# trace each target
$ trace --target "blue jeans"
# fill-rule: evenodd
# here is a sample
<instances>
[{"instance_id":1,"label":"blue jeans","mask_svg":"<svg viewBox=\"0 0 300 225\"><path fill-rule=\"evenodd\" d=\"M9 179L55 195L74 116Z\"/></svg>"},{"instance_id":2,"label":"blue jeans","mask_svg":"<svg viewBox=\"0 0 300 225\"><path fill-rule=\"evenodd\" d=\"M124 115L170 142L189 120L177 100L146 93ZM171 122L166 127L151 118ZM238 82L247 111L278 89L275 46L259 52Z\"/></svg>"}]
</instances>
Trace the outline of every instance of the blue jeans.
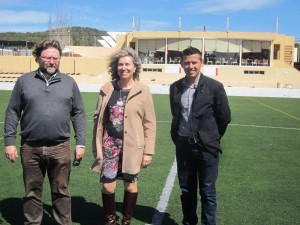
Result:
<instances>
[{"instance_id":1,"label":"blue jeans","mask_svg":"<svg viewBox=\"0 0 300 225\"><path fill-rule=\"evenodd\" d=\"M199 181L199 194L200 192L202 210L201 217L201 225L216 225L216 186L215 184L217 179L219 158L208 152L197 144L191 144L178 140L176 146L176 156L178 173L179 183L182 192L181 199L183 215L183 219L182 223L186 225L194 225L198 223L198 217L196 211L197 207L198 183Z\"/></svg>"},{"instance_id":2,"label":"blue jeans","mask_svg":"<svg viewBox=\"0 0 300 225\"><path fill-rule=\"evenodd\" d=\"M32 142L22 141L21 146L21 158L23 170L23 177L26 195L23 199L24 224L41 224L43 213L43 201L42 203L43 185L46 172L47 174L51 188L52 208L54 218L58 224L65 225L72 225L71 216L71 199L68 188L71 165L70 140L65 141L60 143L54 142L48 143L38 142Z\"/></svg>"}]
</instances>

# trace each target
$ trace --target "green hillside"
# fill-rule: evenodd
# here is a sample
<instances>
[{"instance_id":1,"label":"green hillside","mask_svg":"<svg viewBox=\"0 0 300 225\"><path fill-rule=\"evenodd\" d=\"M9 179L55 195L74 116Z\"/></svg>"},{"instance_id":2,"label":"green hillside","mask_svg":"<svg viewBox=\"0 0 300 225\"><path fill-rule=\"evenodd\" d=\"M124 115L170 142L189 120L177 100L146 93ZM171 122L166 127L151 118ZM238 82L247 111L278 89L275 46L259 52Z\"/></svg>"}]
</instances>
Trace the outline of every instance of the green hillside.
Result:
<instances>
[{"instance_id":1,"label":"green hillside","mask_svg":"<svg viewBox=\"0 0 300 225\"><path fill-rule=\"evenodd\" d=\"M26 41L29 49L38 43L45 39L49 38L49 30L41 32L4 32L0 33L0 46L3 48L11 46L26 46ZM60 35L66 38L70 38L70 42L75 46L94 46L98 44L94 39L101 39L101 36L107 35L107 32L105 31L87 27L79 27L75 26L70 28L70 32L65 32Z\"/></svg>"}]
</instances>

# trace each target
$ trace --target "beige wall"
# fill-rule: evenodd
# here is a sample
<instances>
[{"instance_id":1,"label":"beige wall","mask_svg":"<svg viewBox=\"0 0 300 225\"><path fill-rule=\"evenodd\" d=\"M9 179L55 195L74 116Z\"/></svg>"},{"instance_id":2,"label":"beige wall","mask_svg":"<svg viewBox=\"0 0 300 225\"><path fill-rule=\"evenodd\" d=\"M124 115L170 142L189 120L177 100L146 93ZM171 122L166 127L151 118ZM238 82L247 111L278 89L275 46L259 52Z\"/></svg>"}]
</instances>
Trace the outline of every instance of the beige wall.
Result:
<instances>
[{"instance_id":1,"label":"beige wall","mask_svg":"<svg viewBox=\"0 0 300 225\"><path fill-rule=\"evenodd\" d=\"M65 73L74 74L83 74L95 76L106 70L107 62L98 58L78 57L62 57L60 67L61 72ZM33 57L25 56L0 56L0 73L24 73L36 70L38 66Z\"/></svg>"},{"instance_id":2,"label":"beige wall","mask_svg":"<svg viewBox=\"0 0 300 225\"><path fill-rule=\"evenodd\" d=\"M273 41L272 46L272 50L271 55L273 59L273 57L274 45L276 44L280 45L279 59L277 60L272 60L271 62L273 65L273 67L280 67L280 68L288 66L293 66L294 64L294 48L295 38L291 36L277 35L275 40ZM285 62L286 57L285 54L287 54L285 51L286 46L287 48L291 47L291 51L289 53L291 57L291 63L289 63Z\"/></svg>"},{"instance_id":3,"label":"beige wall","mask_svg":"<svg viewBox=\"0 0 300 225\"><path fill-rule=\"evenodd\" d=\"M81 58L76 58L74 63L75 73L86 74L95 76L99 74L104 70L106 69L107 63L107 62L98 58L94 58L80 57Z\"/></svg>"},{"instance_id":4,"label":"beige wall","mask_svg":"<svg viewBox=\"0 0 300 225\"><path fill-rule=\"evenodd\" d=\"M10 73L12 72L17 73L21 73L28 72L34 70L31 68L36 67L36 63L33 57L25 56L0 56L0 72L4 73L8 72Z\"/></svg>"},{"instance_id":5,"label":"beige wall","mask_svg":"<svg viewBox=\"0 0 300 225\"><path fill-rule=\"evenodd\" d=\"M230 86L237 87L235 86L246 87L253 87L276 88L300 88L300 72L294 68L288 67L284 68L258 67L240 67L236 68L223 66L224 67L219 67L219 72L218 76L213 76L213 78L220 81L226 86ZM245 71L250 71L254 74L245 74ZM265 74L259 74L258 71L263 71Z\"/></svg>"},{"instance_id":6,"label":"beige wall","mask_svg":"<svg viewBox=\"0 0 300 225\"><path fill-rule=\"evenodd\" d=\"M209 76L221 82L226 86L254 87L285 88L300 88L300 72L292 67L255 67L221 66L217 66L218 70L218 75ZM76 57L63 57L61 62L60 69L63 73L69 74L79 83L97 83L102 84L110 80L110 76L107 72L107 62L98 58ZM166 67L171 65L154 64L149 65L143 65L143 69L150 69L155 70L148 72L141 72L140 77L141 81L147 84L156 84L167 85L184 76L184 71L180 69L180 65L173 65L175 68L173 73L166 71ZM37 64L32 57L12 56L0 56L0 73L15 73L17 74L32 71L37 69ZM264 71L264 75L254 74L256 71ZM253 74L245 74L245 71L253 71ZM162 69L162 72L154 72L158 69ZM13 78L13 82L17 79Z\"/></svg>"},{"instance_id":7,"label":"beige wall","mask_svg":"<svg viewBox=\"0 0 300 225\"><path fill-rule=\"evenodd\" d=\"M208 76L219 81L225 85L223 86L242 87L252 87L275 88L300 88L300 72L294 68L290 67L279 68L248 66L239 67L235 66L207 66L214 69L217 69L218 73L213 75L211 74L206 74L204 69L203 73ZM181 65L178 65L178 72L170 73L166 73L163 65L144 65L143 68L162 69L163 71L162 73L156 72L145 72L141 73L140 77L141 81L147 84L156 84L169 85L176 80L183 77L184 73L183 69L179 69ZM245 71L251 72L253 74L246 74ZM264 74L259 74L260 70L264 72Z\"/></svg>"}]
</instances>

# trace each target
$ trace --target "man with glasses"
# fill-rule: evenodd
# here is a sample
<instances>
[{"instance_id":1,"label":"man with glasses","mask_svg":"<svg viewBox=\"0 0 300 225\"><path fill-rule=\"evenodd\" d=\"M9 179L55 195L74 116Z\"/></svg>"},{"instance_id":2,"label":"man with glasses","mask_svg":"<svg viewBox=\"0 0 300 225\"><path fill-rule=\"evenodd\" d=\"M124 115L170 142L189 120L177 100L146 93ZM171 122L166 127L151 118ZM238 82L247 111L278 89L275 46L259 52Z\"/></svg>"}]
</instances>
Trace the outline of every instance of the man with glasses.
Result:
<instances>
[{"instance_id":1,"label":"man with glasses","mask_svg":"<svg viewBox=\"0 0 300 225\"><path fill-rule=\"evenodd\" d=\"M42 199L44 175L47 173L51 189L52 205L53 216L57 224L71 225L71 198L68 188L71 164L70 143L70 120L74 129L76 142L74 159L78 161L82 158L85 152L86 126L86 118L84 106L78 86L72 78L63 74L59 70L60 60L62 52L59 42L52 40L46 40L39 44L32 53L39 66L38 70L22 75L17 81L14 87L6 112L4 131L6 157L13 163L18 156L16 144L17 127L20 120L20 131L21 141L20 152L23 171L23 177L26 195L23 199L24 224L41 224L43 213L43 204Z\"/></svg>"}]
</instances>

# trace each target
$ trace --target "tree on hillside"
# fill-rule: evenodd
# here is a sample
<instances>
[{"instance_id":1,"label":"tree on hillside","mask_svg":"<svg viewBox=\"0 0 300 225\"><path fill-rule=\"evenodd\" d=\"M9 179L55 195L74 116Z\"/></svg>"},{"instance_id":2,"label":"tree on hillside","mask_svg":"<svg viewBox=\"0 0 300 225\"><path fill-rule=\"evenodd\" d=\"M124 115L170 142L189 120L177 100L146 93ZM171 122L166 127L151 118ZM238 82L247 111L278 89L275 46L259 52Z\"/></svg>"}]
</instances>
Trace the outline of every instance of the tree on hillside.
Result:
<instances>
[{"instance_id":1,"label":"tree on hillside","mask_svg":"<svg viewBox=\"0 0 300 225\"><path fill-rule=\"evenodd\" d=\"M70 19L66 13L65 14L63 10L60 6L56 12L54 16L56 17L53 20L53 15L51 11L50 10L48 21L48 33L49 39L54 39L60 42L62 48L63 48L67 45L71 45L71 32Z\"/></svg>"}]
</instances>

